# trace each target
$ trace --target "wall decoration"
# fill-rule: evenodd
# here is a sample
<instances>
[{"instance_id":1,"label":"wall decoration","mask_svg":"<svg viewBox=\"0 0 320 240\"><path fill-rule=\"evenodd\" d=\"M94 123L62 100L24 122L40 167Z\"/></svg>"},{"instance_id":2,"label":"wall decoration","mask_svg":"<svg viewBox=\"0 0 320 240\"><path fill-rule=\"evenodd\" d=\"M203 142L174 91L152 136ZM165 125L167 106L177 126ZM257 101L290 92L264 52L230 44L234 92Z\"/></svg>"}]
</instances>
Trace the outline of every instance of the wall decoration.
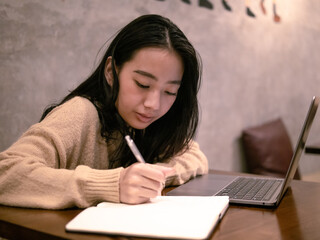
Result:
<instances>
[{"instance_id":1,"label":"wall decoration","mask_svg":"<svg viewBox=\"0 0 320 240\"><path fill-rule=\"evenodd\" d=\"M214 5L208 0L199 0L199 3L198 3L200 7L208 8L209 9L213 9L214 7ZM189 0L180 0L183 2L187 4L191 4L191 1ZM164 0L157 0L160 1L166 1Z\"/></svg>"},{"instance_id":2,"label":"wall decoration","mask_svg":"<svg viewBox=\"0 0 320 240\"><path fill-rule=\"evenodd\" d=\"M277 0L272 0L273 14L273 19L275 22L279 22L281 21L281 17L277 14L276 6L277 4ZM262 12L262 13L266 15L267 13L267 12L264 5L265 0L260 0L260 5Z\"/></svg>"},{"instance_id":3,"label":"wall decoration","mask_svg":"<svg viewBox=\"0 0 320 240\"><path fill-rule=\"evenodd\" d=\"M245 4L245 11L247 16L254 18L256 18L256 14L252 11L251 6L251 0L244 0ZM278 23L281 22L281 18L277 13L277 9L276 11L277 5L277 0L269 0L272 1L273 18L274 22ZM209 0L198 0L198 3L199 7L203 7L212 10L214 9L214 4ZM228 0L221 0L221 3L225 10L226 10L231 12L232 10L231 6L229 4ZM260 7L262 14L267 15L267 11L265 7L265 0L258 0L256 1L260 1ZM192 4L191 0L181 0L182 2L190 5ZM156 0L159 1L166 1L164 0Z\"/></svg>"},{"instance_id":4,"label":"wall decoration","mask_svg":"<svg viewBox=\"0 0 320 240\"><path fill-rule=\"evenodd\" d=\"M250 7L250 0L245 0L246 12L246 14L250 17L256 18L254 17L256 17L254 13L252 11Z\"/></svg>"},{"instance_id":5,"label":"wall decoration","mask_svg":"<svg viewBox=\"0 0 320 240\"><path fill-rule=\"evenodd\" d=\"M228 0L222 0L222 4L225 9L225 10L229 11L233 11L232 10L227 1Z\"/></svg>"},{"instance_id":6,"label":"wall decoration","mask_svg":"<svg viewBox=\"0 0 320 240\"><path fill-rule=\"evenodd\" d=\"M202 7L210 9L213 9L214 7L214 5L208 0L199 0L199 6ZM191 1L189 0L182 0L182 2L189 4L191 4Z\"/></svg>"}]
</instances>

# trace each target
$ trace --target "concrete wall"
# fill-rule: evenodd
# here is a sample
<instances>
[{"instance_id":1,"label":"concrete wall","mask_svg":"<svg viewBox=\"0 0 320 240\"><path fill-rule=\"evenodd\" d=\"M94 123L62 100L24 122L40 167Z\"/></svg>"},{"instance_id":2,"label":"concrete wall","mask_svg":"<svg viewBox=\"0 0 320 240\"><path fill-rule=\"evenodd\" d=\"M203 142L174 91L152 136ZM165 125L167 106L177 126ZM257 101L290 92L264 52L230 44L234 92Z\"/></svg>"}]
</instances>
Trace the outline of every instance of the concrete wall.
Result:
<instances>
[{"instance_id":1,"label":"concrete wall","mask_svg":"<svg viewBox=\"0 0 320 240\"><path fill-rule=\"evenodd\" d=\"M278 0L277 11L281 18L281 23L274 23L272 15L272 0L265 0L267 15L262 14L258 0L251 0L251 9L257 17L249 17L245 11L245 1L229 0L232 11L226 11L219 0L210 1L215 5L213 10L199 6L197 0L191 0L192 4L188 5L179 0L158 1L154 0L50 0L1 0L0 9L0 151L6 149L32 124L38 121L44 108L49 104L59 100L88 76L94 68L95 61L99 59L98 50L120 28L139 15L150 13L162 14L172 19L187 35L202 57L203 63L203 83L200 96L202 118L197 138L209 160L211 169L246 171L239 141L242 128L259 124L277 117L282 117L288 129L293 145L297 139L312 95L320 95L320 75L318 69L320 61L319 47L320 31L320 0ZM300 165L301 171L305 174L320 170L320 156L303 154ZM318 113L308 143L320 141L320 118Z\"/></svg>"}]
</instances>

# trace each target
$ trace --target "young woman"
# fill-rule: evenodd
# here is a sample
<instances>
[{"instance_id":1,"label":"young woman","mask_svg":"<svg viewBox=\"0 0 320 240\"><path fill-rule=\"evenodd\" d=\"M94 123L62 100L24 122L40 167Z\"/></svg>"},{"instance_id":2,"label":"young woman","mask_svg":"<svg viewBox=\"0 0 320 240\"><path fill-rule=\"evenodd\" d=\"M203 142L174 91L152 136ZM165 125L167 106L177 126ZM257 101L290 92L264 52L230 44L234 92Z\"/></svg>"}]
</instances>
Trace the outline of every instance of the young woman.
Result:
<instances>
[{"instance_id":1,"label":"young woman","mask_svg":"<svg viewBox=\"0 0 320 240\"><path fill-rule=\"evenodd\" d=\"M123 28L112 41L99 65L90 77L63 99L59 104L49 107L44 113L40 122L34 125L15 143L8 149L0 154L0 204L15 206L54 209L62 209L76 206L82 208L97 204L102 201L121 202L131 204L143 203L160 194L164 185L179 185L197 175L207 173L208 169L207 159L200 150L198 144L192 140L198 124L198 108L197 95L200 84L200 64L195 50L180 29L168 19L157 15L145 15L136 19ZM138 163L123 138L129 134L145 158L146 163Z\"/></svg>"}]
</instances>

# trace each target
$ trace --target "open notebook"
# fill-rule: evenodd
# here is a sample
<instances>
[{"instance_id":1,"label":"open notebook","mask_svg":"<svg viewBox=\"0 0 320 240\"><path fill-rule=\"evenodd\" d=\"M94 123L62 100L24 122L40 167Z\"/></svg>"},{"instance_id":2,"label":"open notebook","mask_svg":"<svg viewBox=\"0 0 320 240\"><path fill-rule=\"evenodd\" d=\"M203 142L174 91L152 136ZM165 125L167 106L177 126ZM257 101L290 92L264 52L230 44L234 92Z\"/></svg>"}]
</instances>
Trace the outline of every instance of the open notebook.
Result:
<instances>
[{"instance_id":1,"label":"open notebook","mask_svg":"<svg viewBox=\"0 0 320 240\"><path fill-rule=\"evenodd\" d=\"M135 205L130 205L104 202L95 207L90 207L84 210L66 225L66 231L119 235L159 238L178 239L206 239L212 232L219 221L224 215L229 205L229 198L224 196L201 196L197 197L189 196L159 196L148 203Z\"/></svg>"}]
</instances>

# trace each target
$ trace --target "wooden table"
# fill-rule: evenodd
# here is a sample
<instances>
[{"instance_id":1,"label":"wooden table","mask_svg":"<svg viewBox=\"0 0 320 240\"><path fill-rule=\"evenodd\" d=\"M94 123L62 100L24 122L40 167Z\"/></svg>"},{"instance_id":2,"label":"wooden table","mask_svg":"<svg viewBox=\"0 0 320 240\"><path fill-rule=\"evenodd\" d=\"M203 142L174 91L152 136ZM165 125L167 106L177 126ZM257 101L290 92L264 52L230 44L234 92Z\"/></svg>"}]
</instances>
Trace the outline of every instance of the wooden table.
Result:
<instances>
[{"instance_id":1,"label":"wooden table","mask_svg":"<svg viewBox=\"0 0 320 240\"><path fill-rule=\"evenodd\" d=\"M249 239L270 240L281 239L283 240L320 239L320 183L308 182L293 180L291 190L290 188L277 209L270 209L240 206L231 205L223 219L212 234L210 239L222 240L233 239ZM143 239L141 238L129 238L117 236L108 236L89 234L66 233L64 229L66 223L78 214L82 210L76 209L56 211L0 206L0 236L10 239L30 239L34 240L39 239L43 240L58 239L84 239L88 240L103 239ZM165 192L169 191L171 189L166 189ZM201 218L198 223L201 224Z\"/></svg>"}]
</instances>

